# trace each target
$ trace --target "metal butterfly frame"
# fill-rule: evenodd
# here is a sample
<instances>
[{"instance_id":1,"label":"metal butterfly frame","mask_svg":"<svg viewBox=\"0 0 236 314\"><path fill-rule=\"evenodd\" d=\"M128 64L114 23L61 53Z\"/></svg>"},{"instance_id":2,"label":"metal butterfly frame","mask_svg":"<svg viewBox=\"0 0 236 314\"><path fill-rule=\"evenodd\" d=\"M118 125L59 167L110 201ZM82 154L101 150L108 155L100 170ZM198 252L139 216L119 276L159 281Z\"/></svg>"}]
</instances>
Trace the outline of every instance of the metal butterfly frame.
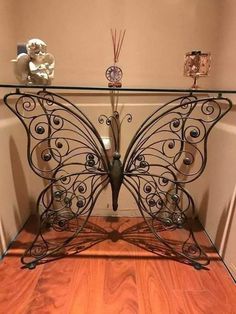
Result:
<instances>
[{"instance_id":1,"label":"metal butterfly frame","mask_svg":"<svg viewBox=\"0 0 236 314\"><path fill-rule=\"evenodd\" d=\"M232 108L232 102L220 94L215 97L198 98L192 91L186 95L178 97L159 107L144 121L135 134L121 163L119 147L121 125L125 121L129 124L132 120L130 113L121 119L117 110L110 116L101 115L98 119L99 123L104 123L112 130L114 149L112 160L109 159L100 135L93 124L77 105L58 94L48 91L50 87L41 89L36 93L16 91L5 95L4 102L21 121L25 128L28 140L27 151L28 161L31 168L37 175L45 180L47 184L38 197L37 204L38 210L43 209L40 219L38 232L34 240L21 259L25 267L32 269L38 264L80 252L97 243L108 239L115 240L122 239L146 249L156 254L180 261L200 269L209 263L209 258L198 244L191 227L191 220L195 210L194 201L184 185L197 179L204 171L207 160L207 140L212 127ZM117 211L119 191L123 184L134 198L144 222L120 232L114 231L110 232L88 221L99 195L109 183L111 187L113 210ZM180 231L185 229L185 239L181 238ZM174 233L174 240L168 237L170 233ZM115 89L110 89L110 93L116 93ZM149 233L148 238L142 235Z\"/></svg>"}]
</instances>

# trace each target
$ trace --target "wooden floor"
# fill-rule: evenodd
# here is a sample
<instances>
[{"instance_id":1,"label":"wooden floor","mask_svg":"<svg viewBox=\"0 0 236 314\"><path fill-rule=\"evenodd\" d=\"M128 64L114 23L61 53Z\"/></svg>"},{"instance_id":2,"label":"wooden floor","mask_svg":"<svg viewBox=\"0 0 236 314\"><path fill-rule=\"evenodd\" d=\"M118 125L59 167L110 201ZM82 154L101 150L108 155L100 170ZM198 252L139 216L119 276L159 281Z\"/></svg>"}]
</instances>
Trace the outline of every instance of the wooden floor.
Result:
<instances>
[{"instance_id":1,"label":"wooden floor","mask_svg":"<svg viewBox=\"0 0 236 314\"><path fill-rule=\"evenodd\" d=\"M66 258L40 265L33 270L21 269L20 258L24 248L33 238L34 226L29 222L13 244L5 257L0 263L0 314L32 313L45 314L57 313L64 314L145 314L186 314L198 313L215 314L236 313L236 286L223 264L215 252L202 230L196 228L196 237L212 259L208 270L197 270L187 265L153 255L133 245L121 240L114 242L107 240L83 252L78 256L74 255ZM106 219L97 218L101 224L106 223L110 229L116 229L123 225L128 225L134 222L134 218Z\"/></svg>"}]
</instances>

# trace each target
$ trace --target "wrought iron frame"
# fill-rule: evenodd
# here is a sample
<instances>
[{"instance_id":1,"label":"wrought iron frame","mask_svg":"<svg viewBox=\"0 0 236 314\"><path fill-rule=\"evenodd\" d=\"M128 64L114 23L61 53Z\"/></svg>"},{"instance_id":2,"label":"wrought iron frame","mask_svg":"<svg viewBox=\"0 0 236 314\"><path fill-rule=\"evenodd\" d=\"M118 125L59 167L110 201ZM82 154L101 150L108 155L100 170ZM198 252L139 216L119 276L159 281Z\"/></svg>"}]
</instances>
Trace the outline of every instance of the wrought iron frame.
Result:
<instances>
[{"instance_id":1,"label":"wrought iron frame","mask_svg":"<svg viewBox=\"0 0 236 314\"><path fill-rule=\"evenodd\" d=\"M195 180L201 175L205 168L207 160L207 144L208 136L212 128L232 107L231 100L221 95L236 93L235 91L129 88L109 88L66 86L34 86L1 84L0 88L10 88L16 90L5 95L4 102L21 121L25 128L28 140L27 152L29 165L36 174L47 181L47 185L40 194L37 201L37 209L43 206L44 210L40 217L40 222L38 232L34 240L21 258L25 268L33 269L39 264L65 256L78 253L102 241L109 239L115 241L122 239L159 255L192 265L198 270L209 264L209 258L198 244L191 227L191 220L194 216L195 208L193 199L185 188L186 184ZM180 95L157 109L147 117L133 137L122 162L120 160L120 130L124 121L132 122L131 113L121 118L118 111L114 111L110 116L100 115L98 121L107 125L111 130L114 146L113 160L109 159L99 133L85 114L76 105L52 90L61 91L65 90L90 91L106 91L114 96L119 92L176 93ZM118 196L122 183L130 191L136 202L144 222L120 232L116 230L108 231L88 221L99 195L110 182L112 192L113 211L118 209ZM176 238L182 228L187 230L185 239L181 241L168 238L169 232L175 232ZM31 89L37 89L36 93L31 93ZM60 236L54 239L55 232ZM208 94L204 98L199 94Z\"/></svg>"}]
</instances>

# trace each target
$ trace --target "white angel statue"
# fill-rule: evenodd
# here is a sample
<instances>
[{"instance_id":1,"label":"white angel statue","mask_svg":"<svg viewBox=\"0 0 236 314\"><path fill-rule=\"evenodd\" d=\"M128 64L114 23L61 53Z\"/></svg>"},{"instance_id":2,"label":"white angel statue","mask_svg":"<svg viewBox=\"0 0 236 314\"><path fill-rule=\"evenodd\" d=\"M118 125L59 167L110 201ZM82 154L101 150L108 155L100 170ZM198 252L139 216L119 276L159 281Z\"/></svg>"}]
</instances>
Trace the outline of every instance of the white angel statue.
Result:
<instances>
[{"instance_id":1,"label":"white angel statue","mask_svg":"<svg viewBox=\"0 0 236 314\"><path fill-rule=\"evenodd\" d=\"M27 53L22 53L18 55L16 60L14 60L14 70L16 77L19 82L23 84L50 85L54 76L55 59L53 55L47 52L47 46L42 40L38 39L32 39L27 42L26 47Z\"/></svg>"}]
</instances>

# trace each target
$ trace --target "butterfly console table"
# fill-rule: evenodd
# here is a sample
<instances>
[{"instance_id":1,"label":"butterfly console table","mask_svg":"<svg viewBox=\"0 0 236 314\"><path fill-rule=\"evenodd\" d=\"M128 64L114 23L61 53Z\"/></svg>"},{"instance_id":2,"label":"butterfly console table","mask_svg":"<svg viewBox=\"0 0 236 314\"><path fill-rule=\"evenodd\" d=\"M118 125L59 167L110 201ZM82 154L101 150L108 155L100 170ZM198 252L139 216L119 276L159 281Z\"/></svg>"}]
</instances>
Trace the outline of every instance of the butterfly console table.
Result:
<instances>
[{"instance_id":1,"label":"butterfly console table","mask_svg":"<svg viewBox=\"0 0 236 314\"><path fill-rule=\"evenodd\" d=\"M34 240L21 258L24 267L31 269L42 263L72 254L76 254L99 242L109 239L115 242L120 239L130 242L158 255L177 260L201 269L209 263L209 258L198 243L192 230L191 224L195 209L193 198L184 186L200 177L205 168L207 159L207 144L208 136L212 128L232 107L232 101L223 95L233 91L130 88L109 88L66 86L38 86L1 84L0 88L8 90L4 97L4 103L21 121L26 131L28 141L27 148L28 161L32 170L47 183L39 195L36 208L41 211L38 232ZM110 128L113 145L113 155L109 157L99 133L88 117L84 114L79 105L72 102L62 95L66 92L105 93L110 96L125 93L167 94L173 95L173 99L155 109L143 122L133 137L123 157L120 153L120 130L123 122L132 123L132 115L128 114L121 119L119 112L115 109L111 115L100 114L98 122ZM143 222L120 232L114 230L110 233L89 221L97 199L105 187L110 184L112 194L112 207L115 212L118 208L118 198L120 189L123 184L135 200ZM184 237L180 234L181 230L185 230ZM170 234L174 234L174 239L169 237Z\"/></svg>"}]
</instances>

